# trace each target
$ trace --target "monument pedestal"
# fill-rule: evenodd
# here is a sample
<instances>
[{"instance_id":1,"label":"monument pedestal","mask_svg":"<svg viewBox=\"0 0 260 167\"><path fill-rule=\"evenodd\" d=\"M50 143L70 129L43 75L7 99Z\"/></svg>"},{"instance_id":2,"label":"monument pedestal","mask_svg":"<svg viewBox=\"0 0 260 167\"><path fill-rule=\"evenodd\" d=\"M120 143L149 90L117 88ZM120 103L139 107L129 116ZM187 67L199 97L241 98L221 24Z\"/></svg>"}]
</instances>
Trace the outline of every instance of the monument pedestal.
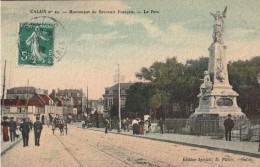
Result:
<instances>
[{"instance_id":1,"label":"monument pedestal","mask_svg":"<svg viewBox=\"0 0 260 167\"><path fill-rule=\"evenodd\" d=\"M218 125L220 129L224 129L223 123L226 118L228 114L231 114L234 121L246 119L245 115L237 105L237 100L238 94L233 90L231 85L229 84L227 66L225 58L226 45L225 47L223 44L218 43L214 43L209 47L210 54L208 70L213 77L214 82L213 85L206 87L203 85L209 85L210 81L206 82L204 76L204 82L201 86L201 93L198 95L199 99L199 104L198 108L196 108L194 113L192 114L190 118L193 123L199 122L203 120L211 121L218 120Z\"/></svg>"}]
</instances>

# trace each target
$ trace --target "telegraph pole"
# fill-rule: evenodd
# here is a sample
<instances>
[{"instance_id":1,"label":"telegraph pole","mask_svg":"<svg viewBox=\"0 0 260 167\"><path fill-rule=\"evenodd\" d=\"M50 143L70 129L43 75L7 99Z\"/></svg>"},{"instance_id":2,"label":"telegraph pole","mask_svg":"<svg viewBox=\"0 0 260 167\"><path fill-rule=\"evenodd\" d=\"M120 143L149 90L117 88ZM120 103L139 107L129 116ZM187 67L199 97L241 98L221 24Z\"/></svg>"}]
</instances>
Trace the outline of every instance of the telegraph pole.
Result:
<instances>
[{"instance_id":1,"label":"telegraph pole","mask_svg":"<svg viewBox=\"0 0 260 167\"><path fill-rule=\"evenodd\" d=\"M87 88L87 116L89 116L88 109L88 85Z\"/></svg>"},{"instance_id":2,"label":"telegraph pole","mask_svg":"<svg viewBox=\"0 0 260 167\"><path fill-rule=\"evenodd\" d=\"M26 108L26 119L28 115L28 107L29 101L28 94L29 84L29 80L28 78L27 85L27 95Z\"/></svg>"},{"instance_id":3,"label":"telegraph pole","mask_svg":"<svg viewBox=\"0 0 260 167\"><path fill-rule=\"evenodd\" d=\"M2 100L2 104L1 115L2 117L4 106L4 102L5 88L5 84L6 70L6 61L5 59L4 72L3 85L3 89Z\"/></svg>"},{"instance_id":4,"label":"telegraph pole","mask_svg":"<svg viewBox=\"0 0 260 167\"><path fill-rule=\"evenodd\" d=\"M119 126L118 130L120 133L121 129L121 105L120 90L120 68L118 63L118 115L119 113L118 117L119 115L119 119L118 128Z\"/></svg>"}]
</instances>

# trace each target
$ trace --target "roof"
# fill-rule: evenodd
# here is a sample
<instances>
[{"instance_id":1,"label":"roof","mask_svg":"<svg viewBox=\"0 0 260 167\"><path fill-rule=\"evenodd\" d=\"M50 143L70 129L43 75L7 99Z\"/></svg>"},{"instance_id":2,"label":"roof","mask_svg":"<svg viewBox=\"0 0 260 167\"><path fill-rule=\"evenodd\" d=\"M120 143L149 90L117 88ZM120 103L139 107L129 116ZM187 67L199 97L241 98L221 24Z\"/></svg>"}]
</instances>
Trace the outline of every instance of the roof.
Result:
<instances>
[{"instance_id":1,"label":"roof","mask_svg":"<svg viewBox=\"0 0 260 167\"><path fill-rule=\"evenodd\" d=\"M25 107L27 104L27 100L25 99L5 99L4 102L4 106L15 107ZM29 99L28 104L28 106L45 107L37 100L35 99Z\"/></svg>"},{"instance_id":2,"label":"roof","mask_svg":"<svg viewBox=\"0 0 260 167\"><path fill-rule=\"evenodd\" d=\"M49 100L51 100L51 99L48 95L42 94L38 94L39 97L43 100L45 104L49 105Z\"/></svg>"},{"instance_id":3,"label":"roof","mask_svg":"<svg viewBox=\"0 0 260 167\"><path fill-rule=\"evenodd\" d=\"M66 100L64 100L63 101L61 96L57 96L57 93L55 99L55 101L54 98L53 99L52 94L50 94L49 97L53 100L54 100L56 104L57 101L59 103L56 105L61 106L62 106L62 102Z\"/></svg>"},{"instance_id":4,"label":"roof","mask_svg":"<svg viewBox=\"0 0 260 167\"><path fill-rule=\"evenodd\" d=\"M122 89L126 90L130 88L130 86L134 84L135 83L120 83L120 88L121 89ZM109 90L118 90L118 87L119 85L117 84L109 88L107 89Z\"/></svg>"},{"instance_id":5,"label":"roof","mask_svg":"<svg viewBox=\"0 0 260 167\"><path fill-rule=\"evenodd\" d=\"M43 104L41 104L38 100L34 99L29 99L29 104L27 105L31 106L42 107L44 107Z\"/></svg>"}]
</instances>

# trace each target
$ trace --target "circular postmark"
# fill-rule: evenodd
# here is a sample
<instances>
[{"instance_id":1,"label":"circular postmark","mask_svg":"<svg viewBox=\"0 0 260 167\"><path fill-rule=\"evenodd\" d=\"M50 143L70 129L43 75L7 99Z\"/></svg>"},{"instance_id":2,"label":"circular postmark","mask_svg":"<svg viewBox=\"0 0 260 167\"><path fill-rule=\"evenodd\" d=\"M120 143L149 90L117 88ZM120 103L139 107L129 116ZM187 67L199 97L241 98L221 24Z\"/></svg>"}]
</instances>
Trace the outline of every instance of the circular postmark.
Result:
<instances>
[{"instance_id":1,"label":"circular postmark","mask_svg":"<svg viewBox=\"0 0 260 167\"><path fill-rule=\"evenodd\" d=\"M25 65L34 66L52 66L56 63L60 61L65 56L67 49L66 51L67 46L66 33L65 27L57 20L51 17L45 16L32 17L29 21L23 23L19 23L18 56L18 65L27 66Z\"/></svg>"}]
</instances>

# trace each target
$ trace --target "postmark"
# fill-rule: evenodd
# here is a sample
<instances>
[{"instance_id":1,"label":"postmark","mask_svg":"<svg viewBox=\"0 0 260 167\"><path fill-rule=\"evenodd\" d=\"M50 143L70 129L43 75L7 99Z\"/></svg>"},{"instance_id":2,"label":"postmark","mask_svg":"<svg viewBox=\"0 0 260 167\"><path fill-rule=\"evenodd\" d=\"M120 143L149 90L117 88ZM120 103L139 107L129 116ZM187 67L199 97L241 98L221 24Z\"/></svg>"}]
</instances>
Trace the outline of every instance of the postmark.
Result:
<instances>
[{"instance_id":1,"label":"postmark","mask_svg":"<svg viewBox=\"0 0 260 167\"><path fill-rule=\"evenodd\" d=\"M37 66L52 67L56 63L60 61L64 56L66 52L66 40L64 39L66 32L64 26L60 22L53 18L46 16L42 16L38 17L34 17L29 21L24 23L20 23L19 26L18 52L18 66Z\"/></svg>"}]
</instances>

